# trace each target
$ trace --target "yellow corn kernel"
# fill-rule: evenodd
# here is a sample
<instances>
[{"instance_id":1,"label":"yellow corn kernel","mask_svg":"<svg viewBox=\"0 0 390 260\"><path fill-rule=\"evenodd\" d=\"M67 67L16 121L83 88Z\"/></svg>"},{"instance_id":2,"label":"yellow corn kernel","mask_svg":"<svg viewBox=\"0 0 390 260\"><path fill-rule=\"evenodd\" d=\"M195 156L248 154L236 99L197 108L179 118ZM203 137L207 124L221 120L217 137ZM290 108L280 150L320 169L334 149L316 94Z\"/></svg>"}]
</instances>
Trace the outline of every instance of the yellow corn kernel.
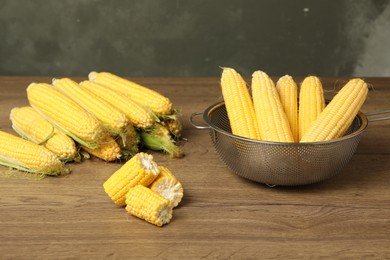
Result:
<instances>
[{"instance_id":1,"label":"yellow corn kernel","mask_svg":"<svg viewBox=\"0 0 390 260\"><path fill-rule=\"evenodd\" d=\"M69 171L59 159L56 155L46 148L32 142L10 134L2 131L0 131L0 164L9 167L28 172L36 173L44 175L60 175L67 174Z\"/></svg>"},{"instance_id":2,"label":"yellow corn kernel","mask_svg":"<svg viewBox=\"0 0 390 260\"><path fill-rule=\"evenodd\" d=\"M135 127L140 128L147 128L151 126L154 122L154 118L150 112L144 107L140 105L135 101L127 95L113 90L105 86L87 80L80 83L80 86L90 91L99 96L124 113Z\"/></svg>"},{"instance_id":3,"label":"yellow corn kernel","mask_svg":"<svg viewBox=\"0 0 390 260\"><path fill-rule=\"evenodd\" d=\"M361 79L355 78L357 79L352 79L342 88L325 108L299 142L315 142L331 140L342 136L349 127L366 99L368 92L367 84Z\"/></svg>"},{"instance_id":4,"label":"yellow corn kernel","mask_svg":"<svg viewBox=\"0 0 390 260\"><path fill-rule=\"evenodd\" d=\"M246 85L244 80L238 72L231 68L223 68L221 83L222 93L231 127L233 134L244 137L254 139L260 139L260 134L258 128L256 117L252 100L248 89Z\"/></svg>"},{"instance_id":5,"label":"yellow corn kernel","mask_svg":"<svg viewBox=\"0 0 390 260\"><path fill-rule=\"evenodd\" d=\"M179 204L183 197L183 189L182 185L168 168L162 166L158 166L160 171L160 173L158 176L152 183L149 187L151 190L159 194L170 201L172 201L171 202L174 208L175 207Z\"/></svg>"},{"instance_id":6,"label":"yellow corn kernel","mask_svg":"<svg viewBox=\"0 0 390 260\"><path fill-rule=\"evenodd\" d=\"M81 147L89 153L105 161L114 161L120 158L121 158L121 150L118 144L113 137L111 137L108 133L106 136L101 142L99 147L94 149L91 149L87 147L81 146Z\"/></svg>"},{"instance_id":7,"label":"yellow corn kernel","mask_svg":"<svg viewBox=\"0 0 390 260\"><path fill-rule=\"evenodd\" d=\"M169 223L172 217L173 213L172 205L170 201L146 187L142 185L137 185L134 187L130 188L126 196L126 211L132 215L144 220L157 226L162 226Z\"/></svg>"},{"instance_id":8,"label":"yellow corn kernel","mask_svg":"<svg viewBox=\"0 0 390 260\"><path fill-rule=\"evenodd\" d=\"M294 140L294 142L299 142L298 119L298 91L297 86L295 82L291 76L286 75L277 80L276 87L278 91L279 97L287 117Z\"/></svg>"},{"instance_id":9,"label":"yellow corn kernel","mask_svg":"<svg viewBox=\"0 0 390 260\"><path fill-rule=\"evenodd\" d=\"M149 154L141 152L137 154L129 160L106 181L103 185L105 191L110 197L114 203L121 206L125 206L126 194L130 188L138 184L146 186L150 185L159 174L159 170L157 164L153 160L153 156Z\"/></svg>"},{"instance_id":10,"label":"yellow corn kernel","mask_svg":"<svg viewBox=\"0 0 390 260\"><path fill-rule=\"evenodd\" d=\"M121 77L108 72L91 72L88 76L89 80L103 85L108 87L112 89L129 95L132 99L145 106L150 107L151 110L158 115L165 115L171 113L172 105L171 101L166 97L155 91L151 89Z\"/></svg>"},{"instance_id":11,"label":"yellow corn kernel","mask_svg":"<svg viewBox=\"0 0 390 260\"><path fill-rule=\"evenodd\" d=\"M12 109L10 113L10 117L12 124L12 128L20 135L24 138L37 144L41 144L58 156L60 160L69 161L74 160L78 154L75 143L71 138L58 130L30 106L23 107L17 107Z\"/></svg>"},{"instance_id":12,"label":"yellow corn kernel","mask_svg":"<svg viewBox=\"0 0 390 260\"><path fill-rule=\"evenodd\" d=\"M53 79L53 85L62 92L75 101L80 105L86 110L95 116L103 125L109 132L115 135L119 135L123 134L129 122L125 114L97 95L86 89L80 87L78 83L68 78L64 78L60 79Z\"/></svg>"},{"instance_id":13,"label":"yellow corn kernel","mask_svg":"<svg viewBox=\"0 0 390 260\"><path fill-rule=\"evenodd\" d=\"M263 71L255 71L252 76L252 93L254 105L262 140L278 142L292 142L294 141L286 113L285 113L276 88L271 78Z\"/></svg>"},{"instance_id":14,"label":"yellow corn kernel","mask_svg":"<svg viewBox=\"0 0 390 260\"><path fill-rule=\"evenodd\" d=\"M325 107L325 101L324 97L322 84L319 78L315 76L307 76L303 81L300 87L299 100L299 139L302 138Z\"/></svg>"},{"instance_id":15,"label":"yellow corn kernel","mask_svg":"<svg viewBox=\"0 0 390 260\"><path fill-rule=\"evenodd\" d=\"M98 120L94 116L84 109L74 101L50 85L43 83L31 83L27 89L27 95L31 106L52 124L81 144L92 149L97 148L102 137L104 137L104 131L102 126Z\"/></svg>"}]
</instances>

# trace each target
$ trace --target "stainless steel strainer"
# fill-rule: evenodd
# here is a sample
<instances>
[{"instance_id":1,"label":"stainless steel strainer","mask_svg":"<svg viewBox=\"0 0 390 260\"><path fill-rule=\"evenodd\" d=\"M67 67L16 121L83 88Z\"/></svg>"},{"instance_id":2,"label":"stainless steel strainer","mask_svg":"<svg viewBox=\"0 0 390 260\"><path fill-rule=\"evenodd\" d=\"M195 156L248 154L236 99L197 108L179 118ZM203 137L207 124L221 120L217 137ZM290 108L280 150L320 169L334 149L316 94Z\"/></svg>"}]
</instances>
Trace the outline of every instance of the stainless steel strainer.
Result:
<instances>
[{"instance_id":1,"label":"stainless steel strainer","mask_svg":"<svg viewBox=\"0 0 390 260\"><path fill-rule=\"evenodd\" d=\"M325 142L305 143L284 143L261 141L254 140L238 136L232 134L224 102L219 102L209 107L203 112L196 112L191 115L190 121L193 126L199 129L209 129L212 142L220 158L230 169L241 177L272 186L275 185L283 185L288 186L310 184L325 180L339 173L350 160L355 152L359 143L362 134L368 124L368 118L363 113L359 112L345 135L341 138ZM198 125L194 122L194 118L199 115L203 115L203 119L207 125L203 126ZM374 121L390 119L390 117L380 117L369 121ZM379 111L370 115L386 113L390 111Z\"/></svg>"}]
</instances>

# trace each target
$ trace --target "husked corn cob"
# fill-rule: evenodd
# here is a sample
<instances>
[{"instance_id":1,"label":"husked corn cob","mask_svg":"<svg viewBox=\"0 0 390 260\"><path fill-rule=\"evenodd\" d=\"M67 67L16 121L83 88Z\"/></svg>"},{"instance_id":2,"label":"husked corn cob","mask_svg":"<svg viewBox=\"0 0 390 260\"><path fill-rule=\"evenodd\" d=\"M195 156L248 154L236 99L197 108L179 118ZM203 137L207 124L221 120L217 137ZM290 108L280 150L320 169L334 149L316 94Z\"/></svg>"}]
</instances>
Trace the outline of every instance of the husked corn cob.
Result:
<instances>
[{"instance_id":1,"label":"husked corn cob","mask_svg":"<svg viewBox=\"0 0 390 260\"><path fill-rule=\"evenodd\" d=\"M173 213L172 205L170 201L146 187L142 185L137 185L134 187L130 188L126 196L126 211L132 215L142 219L157 226L162 226L165 224L169 223L172 217Z\"/></svg>"},{"instance_id":2,"label":"husked corn cob","mask_svg":"<svg viewBox=\"0 0 390 260\"><path fill-rule=\"evenodd\" d=\"M262 139L266 141L283 142L293 142L294 140L287 117L285 113L276 88L271 78L263 71L255 71L252 76L252 93L254 106Z\"/></svg>"},{"instance_id":3,"label":"husked corn cob","mask_svg":"<svg viewBox=\"0 0 390 260\"><path fill-rule=\"evenodd\" d=\"M158 166L160 170L160 174L158 176L152 183L149 187L151 190L159 194L170 201L172 201L171 202L174 208L175 207L179 204L183 197L183 188L181 184L168 168L162 166Z\"/></svg>"},{"instance_id":4,"label":"husked corn cob","mask_svg":"<svg viewBox=\"0 0 390 260\"><path fill-rule=\"evenodd\" d=\"M103 85L86 80L80 83L81 87L90 91L99 96L124 113L135 127L140 128L147 128L151 126L155 120L150 111L149 111L144 107L140 105L126 94L115 91Z\"/></svg>"},{"instance_id":5,"label":"husked corn cob","mask_svg":"<svg viewBox=\"0 0 390 260\"><path fill-rule=\"evenodd\" d=\"M106 181L103 185L105 191L110 197L114 203L121 206L125 206L126 194L130 188L138 184L146 186L150 185L159 174L159 170L157 164L153 160L153 156L149 154L144 153L140 152L134 156L129 160Z\"/></svg>"},{"instance_id":6,"label":"husked corn cob","mask_svg":"<svg viewBox=\"0 0 390 260\"><path fill-rule=\"evenodd\" d=\"M102 126L98 120L94 116L84 109L74 101L50 85L43 83L33 83L28 86L27 91L28 100L33 108L52 124L81 144L92 149L97 148L102 137L104 137L104 131Z\"/></svg>"},{"instance_id":7,"label":"husked corn cob","mask_svg":"<svg viewBox=\"0 0 390 260\"><path fill-rule=\"evenodd\" d=\"M108 72L91 72L88 76L89 80L106 86L114 90L124 93L129 96L134 100L143 105L150 107L151 110L158 115L165 115L171 113L172 105L171 101L168 98L153 90L121 77Z\"/></svg>"},{"instance_id":8,"label":"husked corn cob","mask_svg":"<svg viewBox=\"0 0 390 260\"><path fill-rule=\"evenodd\" d=\"M53 85L62 92L75 101L80 105L86 110L95 116L103 125L109 132L115 135L119 135L123 134L129 122L125 114L97 95L86 89L80 87L78 83L68 78L64 78L60 79L53 79Z\"/></svg>"},{"instance_id":9,"label":"husked corn cob","mask_svg":"<svg viewBox=\"0 0 390 260\"><path fill-rule=\"evenodd\" d=\"M2 131L0 131L0 164L20 170L45 175L60 175L67 174L69 171L54 153L42 146L36 144L32 142L10 134Z\"/></svg>"},{"instance_id":10,"label":"husked corn cob","mask_svg":"<svg viewBox=\"0 0 390 260\"><path fill-rule=\"evenodd\" d=\"M101 142L99 147L94 149L91 149L83 146L81 147L89 153L105 161L114 161L120 158L121 158L121 151L120 147L113 137L111 137L107 132L106 136Z\"/></svg>"},{"instance_id":11,"label":"husked corn cob","mask_svg":"<svg viewBox=\"0 0 390 260\"><path fill-rule=\"evenodd\" d=\"M325 108L299 142L311 142L326 141L337 138L342 136L349 127L363 104L366 98L368 91L367 84L361 79L355 78L357 79L352 79L342 88Z\"/></svg>"},{"instance_id":12,"label":"husked corn cob","mask_svg":"<svg viewBox=\"0 0 390 260\"><path fill-rule=\"evenodd\" d=\"M298 91L297 86L295 82L291 76L285 75L278 80L276 86L281 102L287 117L294 140L294 142L299 142L298 119Z\"/></svg>"},{"instance_id":13,"label":"husked corn cob","mask_svg":"<svg viewBox=\"0 0 390 260\"><path fill-rule=\"evenodd\" d=\"M221 83L222 93L231 127L233 134L244 137L254 139L260 139L260 135L257 123L256 116L252 100L248 89L243 79L240 74L231 68L223 68Z\"/></svg>"},{"instance_id":14,"label":"husked corn cob","mask_svg":"<svg viewBox=\"0 0 390 260\"><path fill-rule=\"evenodd\" d=\"M12 128L20 135L24 138L37 144L41 144L58 156L59 159L66 161L74 160L78 154L75 143L71 138L58 130L30 106L23 107L17 107L12 109L10 113L10 117L12 124Z\"/></svg>"},{"instance_id":15,"label":"husked corn cob","mask_svg":"<svg viewBox=\"0 0 390 260\"><path fill-rule=\"evenodd\" d=\"M303 81L300 88L299 99L299 139L302 138L325 107L325 101L324 97L322 84L319 78L315 76L307 76Z\"/></svg>"}]
</instances>

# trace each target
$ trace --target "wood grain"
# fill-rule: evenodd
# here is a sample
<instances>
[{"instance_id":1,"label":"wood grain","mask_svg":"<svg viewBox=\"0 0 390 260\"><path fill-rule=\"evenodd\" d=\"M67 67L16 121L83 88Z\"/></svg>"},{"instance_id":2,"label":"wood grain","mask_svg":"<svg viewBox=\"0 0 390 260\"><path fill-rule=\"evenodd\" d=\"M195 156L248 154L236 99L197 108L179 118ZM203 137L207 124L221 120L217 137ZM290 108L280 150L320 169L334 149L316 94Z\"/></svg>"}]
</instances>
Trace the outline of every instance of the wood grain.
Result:
<instances>
[{"instance_id":1,"label":"wood grain","mask_svg":"<svg viewBox=\"0 0 390 260\"><path fill-rule=\"evenodd\" d=\"M29 178L0 178L0 259L121 259L125 258L142 259L261 259L284 258L307 259L322 258L381 259L390 257L390 121L370 123L352 160L340 174L329 180L311 185L295 187L271 187L240 178L228 170L219 159L211 143L208 131L196 129L188 121L192 112L202 111L210 105L221 100L221 95L218 78L133 78L133 80L157 90L171 98L175 106L182 109L183 135L188 139L181 144L186 155L183 159L170 159L160 153L152 152L157 162L171 169L181 181L185 189L185 196L179 207L174 209L174 216L170 224L160 228L126 214L123 208L115 206L104 192L102 184L113 172L121 166L121 162L107 163L95 158L79 163L68 164L73 173L66 177L37 180ZM25 89L30 82L50 82L51 77L0 77L0 129L12 133L8 116L12 107L27 105ZM373 86L362 110L366 112L390 108L390 78L370 78L366 80ZM322 78L328 96L332 96L345 78ZM2 171L8 170L1 166Z\"/></svg>"}]
</instances>

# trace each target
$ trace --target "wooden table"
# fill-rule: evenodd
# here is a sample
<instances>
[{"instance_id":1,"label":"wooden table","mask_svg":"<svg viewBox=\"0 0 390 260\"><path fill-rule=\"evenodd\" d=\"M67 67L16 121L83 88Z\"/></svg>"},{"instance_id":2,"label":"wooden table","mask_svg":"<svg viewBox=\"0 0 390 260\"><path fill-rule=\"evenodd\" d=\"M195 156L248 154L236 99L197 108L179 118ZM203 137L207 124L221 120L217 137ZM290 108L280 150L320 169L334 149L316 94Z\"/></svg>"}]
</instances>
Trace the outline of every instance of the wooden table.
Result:
<instances>
[{"instance_id":1,"label":"wooden table","mask_svg":"<svg viewBox=\"0 0 390 260\"><path fill-rule=\"evenodd\" d=\"M104 192L102 184L112 173L120 167L121 163L107 163L95 158L79 163L68 164L73 172L67 177L51 177L40 180L28 178L0 178L0 259L86 258L95 259L155 258L160 259L201 259L318 258L322 257L337 258L390 258L390 121L372 122L364 133L356 153L350 162L339 175L317 184L295 187L271 187L240 178L227 169L218 157L213 147L207 130L195 129L188 120L191 113L202 110L221 99L219 78L133 78L133 80L157 90L171 98L177 108L182 108L183 135L188 140L181 145L186 155L183 159L170 159L159 153L153 152L156 162L171 169L181 181L185 189L185 197L178 208L174 208L174 216L170 224L160 228L127 214L123 208L115 206ZM50 82L51 77L0 77L0 129L12 133L9 115L11 108L28 104L25 89L30 82ZM362 112L390 109L390 78L367 78L367 82L373 84ZM322 78L327 97L331 97L335 91L346 78ZM0 167L2 173L8 169ZM85 78L73 78L80 81Z\"/></svg>"}]
</instances>

